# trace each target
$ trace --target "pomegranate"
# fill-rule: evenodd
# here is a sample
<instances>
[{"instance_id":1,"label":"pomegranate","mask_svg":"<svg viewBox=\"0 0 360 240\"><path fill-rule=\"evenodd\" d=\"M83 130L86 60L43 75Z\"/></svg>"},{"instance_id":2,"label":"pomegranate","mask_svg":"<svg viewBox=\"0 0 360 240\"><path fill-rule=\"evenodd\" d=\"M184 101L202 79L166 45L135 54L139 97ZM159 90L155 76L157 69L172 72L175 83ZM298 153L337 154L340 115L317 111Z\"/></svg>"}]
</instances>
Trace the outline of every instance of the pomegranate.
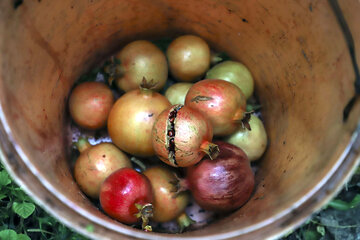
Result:
<instances>
[{"instance_id":1,"label":"pomegranate","mask_svg":"<svg viewBox=\"0 0 360 240\"><path fill-rule=\"evenodd\" d=\"M77 159L75 163L74 170L74 176L76 181L80 187L83 192L90 197L95 199L99 197L100 187L104 180L114 171L124 167L132 167L131 163L127 156L111 143L101 143L92 147L89 142L84 138L80 138L76 144L77 147L81 154Z\"/></svg>"},{"instance_id":2,"label":"pomegranate","mask_svg":"<svg viewBox=\"0 0 360 240\"><path fill-rule=\"evenodd\" d=\"M184 212L187 205L189 201L189 196L187 192L182 192L179 194L175 194L177 178L174 172L167 168L160 166L154 166L147 169L142 173L151 181L152 189L154 194L153 209L153 215L152 219L157 222L166 222L174 219Z\"/></svg>"},{"instance_id":3,"label":"pomegranate","mask_svg":"<svg viewBox=\"0 0 360 240\"><path fill-rule=\"evenodd\" d=\"M226 138L225 141L235 145L240 148L245 152L251 162L259 159L262 155L266 149L267 145L267 134L263 124L261 120L255 115L251 115L249 123L251 131L245 128L240 128L234 133Z\"/></svg>"},{"instance_id":4,"label":"pomegranate","mask_svg":"<svg viewBox=\"0 0 360 240\"><path fill-rule=\"evenodd\" d=\"M156 86L154 88L155 91L162 89L168 77L168 67L165 54L155 45L149 41L145 40L138 40L132 42L127 45L118 53L112 58L113 63L106 67L105 70L110 76L109 81L110 85L114 81L118 88L126 92L138 88L141 82L144 77L149 80L152 80L156 82Z\"/></svg>"},{"instance_id":5,"label":"pomegranate","mask_svg":"<svg viewBox=\"0 0 360 240\"><path fill-rule=\"evenodd\" d=\"M162 95L148 88L152 88L144 81L141 88L126 93L117 100L110 112L108 120L108 132L112 140L121 150L134 155L142 157L154 155L151 139L151 130L158 115L165 109L171 105L169 101Z\"/></svg>"},{"instance_id":6,"label":"pomegranate","mask_svg":"<svg viewBox=\"0 0 360 240\"><path fill-rule=\"evenodd\" d=\"M181 81L191 82L200 79L210 67L210 57L211 59L210 49L208 45L204 40L199 37L191 35L185 35L177 38L171 42L167 49L166 55L168 59L170 72L171 72L172 76Z\"/></svg>"},{"instance_id":7,"label":"pomegranate","mask_svg":"<svg viewBox=\"0 0 360 240\"><path fill-rule=\"evenodd\" d=\"M240 88L244 94L247 99L253 94L254 88L254 83L253 78L251 73L246 66L239 62L233 61L225 61L218 64L211 68L206 74L206 79L220 79L231 82Z\"/></svg>"},{"instance_id":8,"label":"pomegranate","mask_svg":"<svg viewBox=\"0 0 360 240\"><path fill-rule=\"evenodd\" d=\"M231 134L238 128L241 123L241 121L245 115L246 109L246 98L240 89L233 84L223 80L211 79L207 79L195 83L189 90L186 96L185 105L194 109L200 112L209 119L213 127L214 135L217 136L223 136Z\"/></svg>"},{"instance_id":9,"label":"pomegranate","mask_svg":"<svg viewBox=\"0 0 360 240\"><path fill-rule=\"evenodd\" d=\"M139 222L141 217L143 230L151 230L151 227L147 225L150 217L152 216L152 205L153 195L151 185L147 177L130 168L122 168L111 174L102 184L100 192L100 204L103 210L110 216L123 223L132 224Z\"/></svg>"},{"instance_id":10,"label":"pomegranate","mask_svg":"<svg viewBox=\"0 0 360 240\"><path fill-rule=\"evenodd\" d=\"M216 158L218 151L217 145L210 142L213 136L211 124L208 121L202 114L191 108L178 104L180 105L175 105L163 111L157 118L152 131L152 142L156 155L164 162L175 167L186 167L198 163L204 155L207 154L212 158Z\"/></svg>"},{"instance_id":11,"label":"pomegranate","mask_svg":"<svg viewBox=\"0 0 360 240\"><path fill-rule=\"evenodd\" d=\"M74 122L81 127L87 129L93 130L102 128L106 126L108 115L112 107L114 102L114 98L112 93L109 87L102 83L98 82L84 82L75 87L72 92L69 99L69 108L70 114Z\"/></svg>"},{"instance_id":12,"label":"pomegranate","mask_svg":"<svg viewBox=\"0 0 360 240\"><path fill-rule=\"evenodd\" d=\"M184 104L185 102L185 98L188 91L193 84L191 83L175 83L168 88L165 93L165 97L169 100L172 105L179 104Z\"/></svg>"},{"instance_id":13,"label":"pomegranate","mask_svg":"<svg viewBox=\"0 0 360 240\"><path fill-rule=\"evenodd\" d=\"M248 201L254 189L254 175L251 169L249 160L244 152L239 148L229 143L217 141L216 143L220 150L219 156L214 161L209 158L205 158L199 163L188 168L187 168L187 177L179 183L183 189L189 189L193 195L196 202L204 209L219 212L226 212L234 210L238 208Z\"/></svg>"}]
</instances>

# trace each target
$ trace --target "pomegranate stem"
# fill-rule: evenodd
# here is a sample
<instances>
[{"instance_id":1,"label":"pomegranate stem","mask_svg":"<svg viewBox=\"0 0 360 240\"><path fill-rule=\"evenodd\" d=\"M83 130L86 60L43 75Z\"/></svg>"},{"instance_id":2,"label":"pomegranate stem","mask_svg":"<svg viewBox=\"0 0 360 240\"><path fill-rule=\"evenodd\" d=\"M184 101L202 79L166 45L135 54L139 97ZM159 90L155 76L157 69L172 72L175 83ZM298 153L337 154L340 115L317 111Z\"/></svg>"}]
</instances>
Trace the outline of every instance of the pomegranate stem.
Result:
<instances>
[{"instance_id":1,"label":"pomegranate stem","mask_svg":"<svg viewBox=\"0 0 360 240\"><path fill-rule=\"evenodd\" d=\"M192 224L197 223L193 220L184 212L185 213L182 213L179 217L178 216L176 220L179 227L179 232L181 233L188 227Z\"/></svg>"},{"instance_id":2,"label":"pomegranate stem","mask_svg":"<svg viewBox=\"0 0 360 240\"><path fill-rule=\"evenodd\" d=\"M142 222L142 229L145 231L152 231L152 227L149 225L149 217L150 219L153 215L153 205L149 203L143 205L135 203L136 208L140 211L136 214L134 215L138 218L141 218Z\"/></svg>"},{"instance_id":3,"label":"pomegranate stem","mask_svg":"<svg viewBox=\"0 0 360 240\"><path fill-rule=\"evenodd\" d=\"M81 137L80 137L76 143L74 143L77 148L80 152L83 152L92 146L89 142L87 138Z\"/></svg>"},{"instance_id":4,"label":"pomegranate stem","mask_svg":"<svg viewBox=\"0 0 360 240\"><path fill-rule=\"evenodd\" d=\"M217 159L216 158L220 152L220 151L217 145L213 143L206 141L202 144L201 143L200 149L208 155L211 160Z\"/></svg>"}]
</instances>

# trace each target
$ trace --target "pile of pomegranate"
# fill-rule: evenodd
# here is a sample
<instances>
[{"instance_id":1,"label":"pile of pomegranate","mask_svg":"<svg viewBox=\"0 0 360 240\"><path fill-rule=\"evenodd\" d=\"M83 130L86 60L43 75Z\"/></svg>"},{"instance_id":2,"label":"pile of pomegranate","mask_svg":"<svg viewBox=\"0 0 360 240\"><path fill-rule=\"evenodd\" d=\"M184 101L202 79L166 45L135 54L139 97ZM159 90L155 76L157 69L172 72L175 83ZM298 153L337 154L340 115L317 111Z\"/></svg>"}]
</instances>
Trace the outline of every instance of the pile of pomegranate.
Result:
<instances>
[{"instance_id":1,"label":"pile of pomegranate","mask_svg":"<svg viewBox=\"0 0 360 240\"><path fill-rule=\"evenodd\" d=\"M191 35L184 35L172 40L163 52L154 42L139 40L129 43L102 65L103 79L76 83L69 97L69 112L78 132L74 142L78 153L73 169L74 178L82 191L106 214L122 223L150 231L160 223L177 222L179 232L195 223L187 213L187 209L195 204L205 211L223 214L236 210L247 202L253 192L254 186L254 174L250 163L260 158L267 147L267 135L258 111L249 111L249 102L253 102L254 82L250 71L240 62L222 59L210 49L207 43L199 37ZM91 145L88 139L89 133L98 138L103 135L97 143Z\"/></svg>"}]
</instances>

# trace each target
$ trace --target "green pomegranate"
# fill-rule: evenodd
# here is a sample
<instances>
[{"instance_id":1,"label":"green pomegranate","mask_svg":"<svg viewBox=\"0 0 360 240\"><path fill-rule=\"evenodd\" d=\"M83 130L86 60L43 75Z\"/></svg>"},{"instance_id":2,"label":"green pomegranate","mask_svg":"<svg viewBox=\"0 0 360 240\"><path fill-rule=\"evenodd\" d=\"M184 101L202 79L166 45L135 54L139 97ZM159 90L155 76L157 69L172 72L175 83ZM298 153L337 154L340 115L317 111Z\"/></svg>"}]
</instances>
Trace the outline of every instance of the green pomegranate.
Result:
<instances>
[{"instance_id":1,"label":"green pomegranate","mask_svg":"<svg viewBox=\"0 0 360 240\"><path fill-rule=\"evenodd\" d=\"M253 78L251 73L246 66L239 62L233 61L225 61L216 65L207 72L206 77L208 79L221 79L226 81L231 82L240 88L244 94L247 100L253 94L254 88L254 83Z\"/></svg>"},{"instance_id":2,"label":"green pomegranate","mask_svg":"<svg viewBox=\"0 0 360 240\"><path fill-rule=\"evenodd\" d=\"M169 101L172 105L179 104L184 104L185 102L185 98L188 91L191 87L194 84L190 83L175 83L168 88L165 93L165 96Z\"/></svg>"},{"instance_id":3,"label":"green pomegranate","mask_svg":"<svg viewBox=\"0 0 360 240\"><path fill-rule=\"evenodd\" d=\"M267 134L263 124L261 120L255 115L251 115L249 123L251 128L251 131L245 128L241 128L227 138L225 141L234 145L240 148L245 152L248 157L250 161L254 161L260 158L264 152L267 146Z\"/></svg>"}]
</instances>

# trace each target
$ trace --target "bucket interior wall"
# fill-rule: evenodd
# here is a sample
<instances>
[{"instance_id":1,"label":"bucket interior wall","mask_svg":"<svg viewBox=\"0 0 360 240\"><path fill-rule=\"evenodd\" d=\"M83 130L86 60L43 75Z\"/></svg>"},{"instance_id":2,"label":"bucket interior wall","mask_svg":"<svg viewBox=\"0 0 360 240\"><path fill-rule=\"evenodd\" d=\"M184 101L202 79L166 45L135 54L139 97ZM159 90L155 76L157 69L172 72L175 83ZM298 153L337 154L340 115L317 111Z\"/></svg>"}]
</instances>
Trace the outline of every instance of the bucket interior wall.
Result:
<instances>
[{"instance_id":1,"label":"bucket interior wall","mask_svg":"<svg viewBox=\"0 0 360 240\"><path fill-rule=\"evenodd\" d=\"M359 114L359 108L356 104L349 121L343 122L343 112L346 105L354 95L354 72L346 42L328 1L286 1L260 0L256 1L184 0L121 1L111 0L78 0L40 1L26 1L15 7L12 1L0 1L0 12L0 93L1 107L14 140L23 153L23 159L32 172L49 188L68 203L86 211L91 215L118 226L117 231L136 231L105 216L85 198L74 181L69 166L69 117L66 110L67 100L72 86L78 77L130 41L137 39L151 39L176 36L182 34L193 34L201 36L216 50L225 52L233 59L243 62L253 72L256 94L262 105L262 112L269 139L269 146L260 164L260 169L256 176L256 189L253 196L245 206L229 216L217 222L216 226L185 233L181 236L203 236L233 232L240 233L276 217L287 209L292 209L314 190L336 166L337 161L349 140Z\"/></svg>"}]
</instances>

